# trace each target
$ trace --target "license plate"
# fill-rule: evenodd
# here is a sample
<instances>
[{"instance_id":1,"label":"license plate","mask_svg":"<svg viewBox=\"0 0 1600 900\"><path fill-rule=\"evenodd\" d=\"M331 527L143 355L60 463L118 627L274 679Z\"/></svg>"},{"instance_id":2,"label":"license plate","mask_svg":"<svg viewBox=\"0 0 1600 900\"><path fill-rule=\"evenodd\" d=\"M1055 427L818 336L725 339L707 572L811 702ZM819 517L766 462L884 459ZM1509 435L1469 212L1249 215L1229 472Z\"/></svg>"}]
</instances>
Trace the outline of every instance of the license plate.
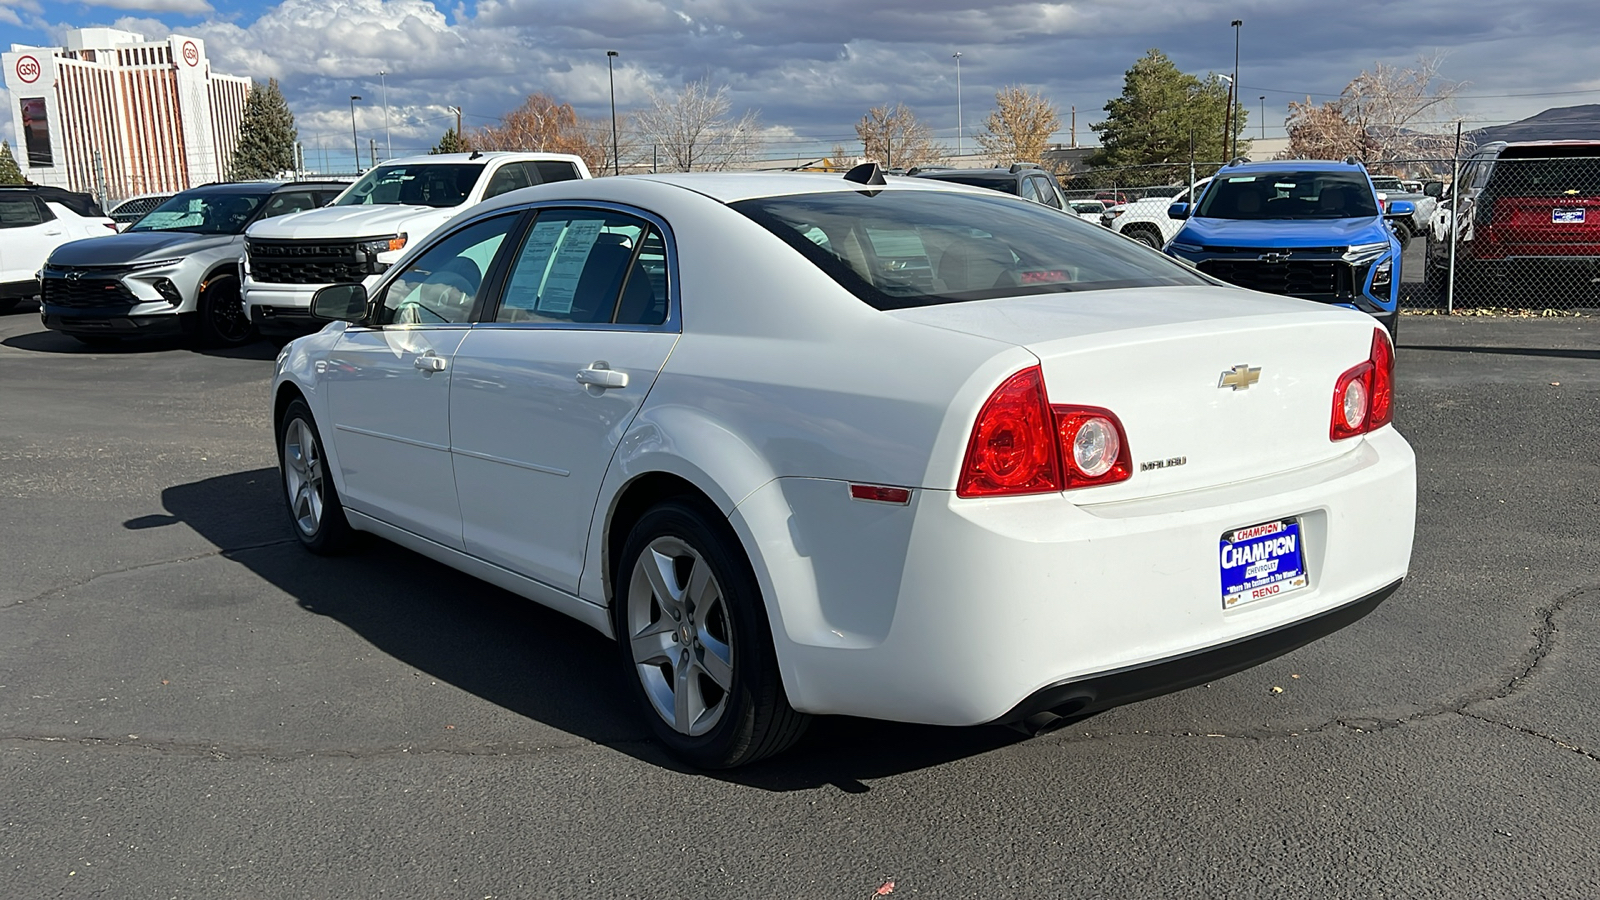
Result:
<instances>
[{"instance_id":1,"label":"license plate","mask_svg":"<svg viewBox=\"0 0 1600 900\"><path fill-rule=\"evenodd\" d=\"M1286 519L1235 530L1222 535L1219 556L1223 606L1230 609L1253 602L1294 592L1308 586L1309 580L1305 570L1300 525L1297 519Z\"/></svg>"},{"instance_id":2,"label":"license plate","mask_svg":"<svg viewBox=\"0 0 1600 900\"><path fill-rule=\"evenodd\" d=\"M1554 208L1552 212L1552 224L1584 224L1586 217L1586 208Z\"/></svg>"}]
</instances>

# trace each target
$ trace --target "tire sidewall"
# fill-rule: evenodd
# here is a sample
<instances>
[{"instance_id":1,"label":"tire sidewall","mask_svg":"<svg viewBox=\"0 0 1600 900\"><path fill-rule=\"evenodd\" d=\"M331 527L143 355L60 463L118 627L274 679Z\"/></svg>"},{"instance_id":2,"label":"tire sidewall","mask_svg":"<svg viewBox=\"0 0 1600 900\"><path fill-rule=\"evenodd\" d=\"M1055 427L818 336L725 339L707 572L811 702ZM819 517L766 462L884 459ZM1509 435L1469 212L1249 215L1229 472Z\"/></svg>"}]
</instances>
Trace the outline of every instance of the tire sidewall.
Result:
<instances>
[{"instance_id":1,"label":"tire sidewall","mask_svg":"<svg viewBox=\"0 0 1600 900\"><path fill-rule=\"evenodd\" d=\"M241 338L223 335L215 326L213 318L220 302L239 304L243 313L239 282L235 277L226 276L217 279L202 292L197 307L200 333L204 342L209 346L222 347L242 346L258 337L252 324Z\"/></svg>"},{"instance_id":2,"label":"tire sidewall","mask_svg":"<svg viewBox=\"0 0 1600 900\"><path fill-rule=\"evenodd\" d=\"M753 740L756 711L763 695L782 686L764 681L778 678L767 619L757 581L734 532L716 511L692 500L671 500L647 510L630 531L613 574L613 625L629 688L648 719L657 738L679 756L702 768L721 768L737 764ZM723 595L734 639L733 683L722 718L710 732L696 737L680 734L661 718L645 693L632 655L628 624L628 594L636 561L654 539L664 536L673 536L694 549L711 568Z\"/></svg>"},{"instance_id":3,"label":"tire sidewall","mask_svg":"<svg viewBox=\"0 0 1600 900\"><path fill-rule=\"evenodd\" d=\"M297 399L289 404L275 430L279 469L279 488L289 519L290 528L303 546L315 553L330 554L342 549L348 540L349 532L328 460L325 445L309 408L305 402ZM298 418L304 421L317 445L323 464L323 511L316 531L309 536L300 528L294 517L294 511L288 488L288 466L285 454L284 440L290 424Z\"/></svg>"}]
</instances>

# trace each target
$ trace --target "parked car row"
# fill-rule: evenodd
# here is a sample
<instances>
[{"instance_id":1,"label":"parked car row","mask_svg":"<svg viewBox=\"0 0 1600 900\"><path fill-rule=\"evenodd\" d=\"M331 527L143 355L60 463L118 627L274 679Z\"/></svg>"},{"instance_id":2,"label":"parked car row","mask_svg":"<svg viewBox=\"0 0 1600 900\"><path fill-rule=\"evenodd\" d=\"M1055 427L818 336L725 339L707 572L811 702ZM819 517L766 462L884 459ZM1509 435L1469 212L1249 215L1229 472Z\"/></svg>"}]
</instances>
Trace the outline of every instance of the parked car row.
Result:
<instances>
[{"instance_id":1,"label":"parked car row","mask_svg":"<svg viewBox=\"0 0 1600 900\"><path fill-rule=\"evenodd\" d=\"M116 230L116 223L102 213L96 201L87 195L56 188L30 185L0 187L0 313L9 312L23 300L38 293L37 274L42 263L58 247L69 242L109 234Z\"/></svg>"}]
</instances>

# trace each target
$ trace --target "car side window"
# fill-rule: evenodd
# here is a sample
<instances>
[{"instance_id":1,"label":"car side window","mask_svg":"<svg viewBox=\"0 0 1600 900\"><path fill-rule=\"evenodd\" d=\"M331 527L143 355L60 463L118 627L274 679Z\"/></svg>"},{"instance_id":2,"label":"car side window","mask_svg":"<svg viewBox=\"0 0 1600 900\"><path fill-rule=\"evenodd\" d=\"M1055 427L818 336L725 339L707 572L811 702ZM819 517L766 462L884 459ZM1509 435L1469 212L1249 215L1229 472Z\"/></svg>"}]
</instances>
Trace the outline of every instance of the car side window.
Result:
<instances>
[{"instance_id":1,"label":"car side window","mask_svg":"<svg viewBox=\"0 0 1600 900\"><path fill-rule=\"evenodd\" d=\"M317 208L321 205L313 193L306 191L277 193L269 199L260 217L266 219Z\"/></svg>"},{"instance_id":2,"label":"car side window","mask_svg":"<svg viewBox=\"0 0 1600 900\"><path fill-rule=\"evenodd\" d=\"M1042 176L1030 176L1029 181L1033 183L1040 199L1044 204L1058 209L1062 208L1060 199L1047 178Z\"/></svg>"},{"instance_id":3,"label":"car side window","mask_svg":"<svg viewBox=\"0 0 1600 900\"><path fill-rule=\"evenodd\" d=\"M525 163L513 162L501 166L491 178L485 190L484 200L510 191L530 186L539 182L534 180Z\"/></svg>"},{"instance_id":4,"label":"car side window","mask_svg":"<svg viewBox=\"0 0 1600 900\"><path fill-rule=\"evenodd\" d=\"M1019 188L1019 195L1024 199L1035 202L1043 202L1043 198L1039 195L1036 180L1031 177L1023 179Z\"/></svg>"},{"instance_id":5,"label":"car side window","mask_svg":"<svg viewBox=\"0 0 1600 900\"><path fill-rule=\"evenodd\" d=\"M470 320L475 303L500 248L520 216L514 213L484 220L457 231L431 247L410 263L385 289L377 325L420 325L465 324Z\"/></svg>"},{"instance_id":6,"label":"car side window","mask_svg":"<svg viewBox=\"0 0 1600 900\"><path fill-rule=\"evenodd\" d=\"M42 224L48 220L44 214L47 210L34 197L27 195L14 195L10 196L0 196L0 229L29 227Z\"/></svg>"},{"instance_id":7,"label":"car side window","mask_svg":"<svg viewBox=\"0 0 1600 900\"><path fill-rule=\"evenodd\" d=\"M573 163L556 161L538 161L533 163L538 177L536 184L568 180L576 180L581 177Z\"/></svg>"},{"instance_id":8,"label":"car side window","mask_svg":"<svg viewBox=\"0 0 1600 900\"><path fill-rule=\"evenodd\" d=\"M635 217L607 211L554 209L541 212L514 256L495 322L508 323L655 325L665 321L667 289L666 253L661 235L650 223Z\"/></svg>"}]
</instances>

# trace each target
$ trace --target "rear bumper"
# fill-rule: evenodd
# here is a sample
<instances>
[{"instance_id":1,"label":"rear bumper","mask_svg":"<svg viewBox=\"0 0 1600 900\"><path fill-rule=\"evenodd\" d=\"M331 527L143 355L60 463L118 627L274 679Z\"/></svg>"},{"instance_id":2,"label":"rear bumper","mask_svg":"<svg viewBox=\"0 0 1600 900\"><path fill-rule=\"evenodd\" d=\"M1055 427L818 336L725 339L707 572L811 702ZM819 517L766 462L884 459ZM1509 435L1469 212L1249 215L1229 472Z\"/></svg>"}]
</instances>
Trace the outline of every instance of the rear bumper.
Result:
<instances>
[{"instance_id":1,"label":"rear bumper","mask_svg":"<svg viewBox=\"0 0 1600 900\"><path fill-rule=\"evenodd\" d=\"M1399 580L1358 600L1278 628L1207 649L1080 679L1067 680L1038 690L998 720L1005 723L1023 722L1047 712L1064 718L1083 717L1121 705L1204 684L1264 663L1348 626L1371 612L1402 586Z\"/></svg>"},{"instance_id":2,"label":"rear bumper","mask_svg":"<svg viewBox=\"0 0 1600 900\"><path fill-rule=\"evenodd\" d=\"M1291 649L1359 618L1362 602L1374 606L1407 575L1415 520L1415 458L1395 429L1386 427L1331 461L1218 487L1119 502L1085 503L1056 494L988 501L963 500L946 491L917 490L905 507L852 501L842 482L777 478L740 503L730 519L748 548L762 588L788 697L800 711L946 725L990 723L1073 702L1072 688L1089 684L1093 702L1110 705L1183 688L1212 672L1231 672ZM1300 519L1310 587L1231 608L1221 602L1218 542L1225 531L1292 516Z\"/></svg>"},{"instance_id":3,"label":"rear bumper","mask_svg":"<svg viewBox=\"0 0 1600 900\"><path fill-rule=\"evenodd\" d=\"M36 278L21 281L0 283L0 301L7 300L24 299L36 296L40 293L40 283Z\"/></svg>"}]
</instances>

